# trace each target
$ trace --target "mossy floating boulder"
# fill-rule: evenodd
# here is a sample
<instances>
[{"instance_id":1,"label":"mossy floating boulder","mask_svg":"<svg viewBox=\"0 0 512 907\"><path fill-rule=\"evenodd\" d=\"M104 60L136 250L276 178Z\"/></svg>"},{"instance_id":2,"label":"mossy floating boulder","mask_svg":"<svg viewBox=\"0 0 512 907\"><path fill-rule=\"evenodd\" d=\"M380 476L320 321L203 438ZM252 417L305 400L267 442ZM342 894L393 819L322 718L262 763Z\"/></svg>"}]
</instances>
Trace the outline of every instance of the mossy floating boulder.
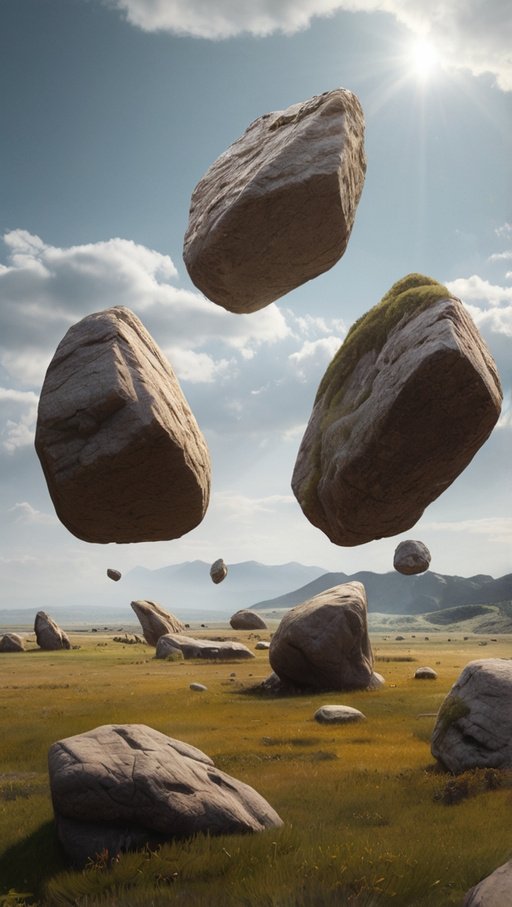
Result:
<instances>
[{"instance_id":1,"label":"mossy floating boulder","mask_svg":"<svg viewBox=\"0 0 512 907\"><path fill-rule=\"evenodd\" d=\"M496 364L464 306L434 279L412 273L393 285L382 301L354 324L321 381L308 425L299 450L292 479L292 488L307 518L337 545L354 546L407 531L419 520L426 506L438 497L466 467L491 432L501 413L502 393Z\"/></svg>"},{"instance_id":2,"label":"mossy floating boulder","mask_svg":"<svg viewBox=\"0 0 512 907\"><path fill-rule=\"evenodd\" d=\"M247 313L256 311L332 267L344 253L348 243L365 178L364 115L357 97L349 90L338 88L287 108L260 116L210 167L193 191L183 255L188 272L193 282L208 298L231 312Z\"/></svg>"}]
</instances>

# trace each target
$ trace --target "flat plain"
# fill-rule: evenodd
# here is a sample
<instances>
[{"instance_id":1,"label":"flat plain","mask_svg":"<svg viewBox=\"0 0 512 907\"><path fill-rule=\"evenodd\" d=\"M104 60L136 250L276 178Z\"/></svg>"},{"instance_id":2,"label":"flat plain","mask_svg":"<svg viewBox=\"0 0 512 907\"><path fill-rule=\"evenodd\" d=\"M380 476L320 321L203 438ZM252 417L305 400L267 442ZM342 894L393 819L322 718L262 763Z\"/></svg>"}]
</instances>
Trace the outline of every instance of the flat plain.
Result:
<instances>
[{"instance_id":1,"label":"flat plain","mask_svg":"<svg viewBox=\"0 0 512 907\"><path fill-rule=\"evenodd\" d=\"M282 697L264 695L256 688L269 674L268 652L254 650L257 639L269 639L271 631L235 631L218 626L189 632L205 637L243 640L257 657L246 662L158 661L151 646L113 641L114 631L70 633L72 651L40 652L32 636L25 653L0 655L0 906L13 907L24 904L128 907L177 904L193 907L325 907L331 905L433 907L460 905L466 890L511 857L512 772L477 769L455 778L441 769L430 754L430 737L438 708L463 667L472 659L512 656L512 636L455 635L439 630L427 636L406 631L371 634L377 670L384 675L387 684L376 692L328 692ZM55 835L47 769L47 750L54 741L109 723L142 723L196 746L208 754L221 769L255 787L281 815L284 828L256 835L211 837L201 836L163 846L159 851L123 855L114 863L101 856L82 871L69 870ZM345 726L319 725L312 716L325 703L342 703L362 710L367 721ZM437 671L437 680L414 680L415 669L428 664ZM208 689L199 693L189 689L192 682L202 682Z\"/></svg>"}]
</instances>

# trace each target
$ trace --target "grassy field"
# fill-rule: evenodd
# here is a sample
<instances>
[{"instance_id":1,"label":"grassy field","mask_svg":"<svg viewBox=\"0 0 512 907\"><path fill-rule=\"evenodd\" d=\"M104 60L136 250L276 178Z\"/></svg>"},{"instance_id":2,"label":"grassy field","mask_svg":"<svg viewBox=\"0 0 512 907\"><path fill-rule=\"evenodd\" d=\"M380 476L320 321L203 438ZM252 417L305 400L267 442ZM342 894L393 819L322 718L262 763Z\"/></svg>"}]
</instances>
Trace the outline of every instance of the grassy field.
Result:
<instances>
[{"instance_id":1,"label":"grassy field","mask_svg":"<svg viewBox=\"0 0 512 907\"><path fill-rule=\"evenodd\" d=\"M81 633L71 637L78 650L45 653L38 650L0 655L0 714L3 722L0 750L0 905L10 907L26 904L137 907L173 904L195 907L327 907L331 905L433 907L460 905L467 889L512 856L510 825L512 786L511 773L474 771L456 779L437 769L428 745L438 707L465 664L474 658L512 656L512 636L455 638L439 631L433 640L405 633L403 640L372 635L377 670L386 677L386 687L374 692L320 694L280 698L259 695L253 688L269 674L268 654L258 651L251 663L169 662L155 660L150 646L116 644L110 635ZM48 747L55 741L105 723L143 723L200 748L223 770L257 788L285 821L282 829L252 836L200 837L163 847L160 851L125 855L111 867L99 860L81 872L69 871L55 836L46 765ZM328 702L351 705L364 712L368 721L343 727L320 726L312 719L316 708ZM416 667L432 665L439 674L436 681L413 680ZM229 630L215 635L243 639L253 648L257 637ZM192 681L204 682L208 691L199 694L188 689Z\"/></svg>"}]
</instances>

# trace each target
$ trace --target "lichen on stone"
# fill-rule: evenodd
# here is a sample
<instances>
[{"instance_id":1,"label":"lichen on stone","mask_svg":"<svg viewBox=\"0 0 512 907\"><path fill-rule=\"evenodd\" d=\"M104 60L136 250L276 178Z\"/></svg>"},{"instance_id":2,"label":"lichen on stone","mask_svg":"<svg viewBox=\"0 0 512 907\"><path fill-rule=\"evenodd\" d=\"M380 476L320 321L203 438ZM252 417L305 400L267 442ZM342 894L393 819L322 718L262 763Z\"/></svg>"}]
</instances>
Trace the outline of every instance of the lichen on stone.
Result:
<instances>
[{"instance_id":1,"label":"lichen on stone","mask_svg":"<svg viewBox=\"0 0 512 907\"><path fill-rule=\"evenodd\" d=\"M444 701L441 707L438 715L439 727L440 733L444 735L448 729L460 719L467 716L470 712L470 708L467 704L461 697L454 695L450 695Z\"/></svg>"}]
</instances>

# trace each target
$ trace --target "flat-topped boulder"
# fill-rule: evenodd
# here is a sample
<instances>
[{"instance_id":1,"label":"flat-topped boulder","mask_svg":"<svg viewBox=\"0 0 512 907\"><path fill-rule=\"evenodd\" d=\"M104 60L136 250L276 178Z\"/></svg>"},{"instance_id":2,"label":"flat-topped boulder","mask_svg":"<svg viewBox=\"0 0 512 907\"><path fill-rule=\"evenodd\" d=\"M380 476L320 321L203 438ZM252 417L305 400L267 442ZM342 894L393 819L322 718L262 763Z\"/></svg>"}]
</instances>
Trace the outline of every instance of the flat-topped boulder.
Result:
<instances>
[{"instance_id":1,"label":"flat-topped boulder","mask_svg":"<svg viewBox=\"0 0 512 907\"><path fill-rule=\"evenodd\" d=\"M394 284L382 301L353 325L321 381L307 428L299 449L291 485L306 517L337 545L352 546L405 532L419 520L426 506L438 497L463 471L490 434L500 415L502 395L496 364L463 304L433 279L413 273Z\"/></svg>"},{"instance_id":2,"label":"flat-topped boulder","mask_svg":"<svg viewBox=\"0 0 512 907\"><path fill-rule=\"evenodd\" d=\"M169 363L139 319L129 309L120 306L89 315L70 328L58 346L46 374L39 402L35 445L57 515L66 528L81 540L99 543L125 543L175 539L199 525L208 507L210 486L210 461L207 446Z\"/></svg>"},{"instance_id":3,"label":"flat-topped boulder","mask_svg":"<svg viewBox=\"0 0 512 907\"><path fill-rule=\"evenodd\" d=\"M512 660L496 658L471 661L467 664L441 705L431 739L431 752L449 772L458 773L476 768L512 769Z\"/></svg>"},{"instance_id":4,"label":"flat-topped boulder","mask_svg":"<svg viewBox=\"0 0 512 907\"><path fill-rule=\"evenodd\" d=\"M258 118L246 130L210 167L193 191L188 226L185 236L183 258L192 281L208 298L231 312L242 313L254 312L332 267L342 256L347 246L364 182L366 163L364 148L364 115L357 97L347 89L339 88Z\"/></svg>"},{"instance_id":5,"label":"flat-topped boulder","mask_svg":"<svg viewBox=\"0 0 512 907\"><path fill-rule=\"evenodd\" d=\"M218 584L224 580L228 573L228 569L227 566L222 558L218 558L211 566L210 571L210 576L212 580L215 584Z\"/></svg>"},{"instance_id":6,"label":"flat-topped boulder","mask_svg":"<svg viewBox=\"0 0 512 907\"><path fill-rule=\"evenodd\" d=\"M0 637L0 652L8 653L9 652L21 652L25 650L25 646L24 639L18 634L12 632L8 632Z\"/></svg>"},{"instance_id":7,"label":"flat-topped boulder","mask_svg":"<svg viewBox=\"0 0 512 907\"><path fill-rule=\"evenodd\" d=\"M145 640L149 645L156 646L161 636L171 633L180 633L185 627L184 623L157 603L150 600L136 600L131 602L131 606L140 622Z\"/></svg>"},{"instance_id":8,"label":"flat-topped boulder","mask_svg":"<svg viewBox=\"0 0 512 907\"><path fill-rule=\"evenodd\" d=\"M180 651L185 659L201 658L206 659L241 660L255 657L253 653L242 643L230 640L215 640L199 639L179 634L167 634L161 636L158 641L156 651L156 657L164 659Z\"/></svg>"},{"instance_id":9,"label":"flat-topped boulder","mask_svg":"<svg viewBox=\"0 0 512 907\"><path fill-rule=\"evenodd\" d=\"M47 613L43 611L39 611L36 615L34 626L37 644L41 649L50 651L64 649L68 650L71 649L71 644L67 635Z\"/></svg>"},{"instance_id":10,"label":"flat-topped boulder","mask_svg":"<svg viewBox=\"0 0 512 907\"><path fill-rule=\"evenodd\" d=\"M189 837L198 833L217 835L261 831L282 826L281 819L264 798L251 787L217 769L209 757L196 748L141 724L100 726L90 731L58 741L50 747L48 759L51 793L59 840L72 863L79 867L106 850L112 859L117 853L157 846L165 842Z\"/></svg>"},{"instance_id":11,"label":"flat-topped boulder","mask_svg":"<svg viewBox=\"0 0 512 907\"><path fill-rule=\"evenodd\" d=\"M264 619L259 614L252 610L248 609L242 609L233 614L230 620L230 624L233 629L246 630L263 629L267 629L267 625Z\"/></svg>"},{"instance_id":12,"label":"flat-topped boulder","mask_svg":"<svg viewBox=\"0 0 512 907\"><path fill-rule=\"evenodd\" d=\"M270 666L283 684L301 688L343 690L366 689L373 680L373 655L367 629L367 602L364 586L358 582L350 582L332 588L293 608L284 615L272 638L269 651Z\"/></svg>"},{"instance_id":13,"label":"flat-topped boulder","mask_svg":"<svg viewBox=\"0 0 512 907\"><path fill-rule=\"evenodd\" d=\"M430 552L425 544L418 540L404 540L395 548L393 563L394 569L405 575L414 575L422 573L429 569L431 558Z\"/></svg>"}]
</instances>

